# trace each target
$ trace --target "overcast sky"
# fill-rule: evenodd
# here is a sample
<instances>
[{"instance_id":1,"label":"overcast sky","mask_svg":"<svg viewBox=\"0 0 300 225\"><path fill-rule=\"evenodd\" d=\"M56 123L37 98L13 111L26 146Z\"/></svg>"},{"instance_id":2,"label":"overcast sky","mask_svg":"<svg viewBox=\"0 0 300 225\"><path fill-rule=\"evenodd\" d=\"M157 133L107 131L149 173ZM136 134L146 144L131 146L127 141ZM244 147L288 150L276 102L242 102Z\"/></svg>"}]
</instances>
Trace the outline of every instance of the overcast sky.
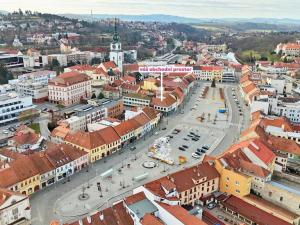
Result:
<instances>
[{"instance_id":1,"label":"overcast sky","mask_svg":"<svg viewBox=\"0 0 300 225\"><path fill-rule=\"evenodd\" d=\"M0 10L13 11L19 8L23 10L30 9L28 10L53 13L72 13L89 14L92 9L94 14L166 14L180 16L200 18L253 18L257 17L268 18L289 18L300 19L300 0L185 0L103 0L0 0Z\"/></svg>"}]
</instances>

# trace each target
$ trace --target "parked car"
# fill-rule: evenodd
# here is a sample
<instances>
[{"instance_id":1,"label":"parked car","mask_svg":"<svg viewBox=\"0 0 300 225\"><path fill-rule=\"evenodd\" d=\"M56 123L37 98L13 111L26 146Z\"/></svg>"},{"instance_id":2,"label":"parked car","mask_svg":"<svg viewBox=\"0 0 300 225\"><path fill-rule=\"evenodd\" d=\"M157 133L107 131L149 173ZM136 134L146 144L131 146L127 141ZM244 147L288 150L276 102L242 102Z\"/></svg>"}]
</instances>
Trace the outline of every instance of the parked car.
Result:
<instances>
[{"instance_id":1,"label":"parked car","mask_svg":"<svg viewBox=\"0 0 300 225\"><path fill-rule=\"evenodd\" d=\"M212 209L216 207L216 203L209 203L207 206L207 208L211 210Z\"/></svg>"},{"instance_id":2,"label":"parked car","mask_svg":"<svg viewBox=\"0 0 300 225\"><path fill-rule=\"evenodd\" d=\"M191 140L195 141L199 141L199 139L195 137L194 136Z\"/></svg>"},{"instance_id":3,"label":"parked car","mask_svg":"<svg viewBox=\"0 0 300 225\"><path fill-rule=\"evenodd\" d=\"M168 128L164 127L163 126L162 130L166 130Z\"/></svg>"},{"instance_id":4,"label":"parked car","mask_svg":"<svg viewBox=\"0 0 300 225\"><path fill-rule=\"evenodd\" d=\"M187 148L189 147L186 145L182 145L182 147Z\"/></svg>"},{"instance_id":5,"label":"parked car","mask_svg":"<svg viewBox=\"0 0 300 225\"><path fill-rule=\"evenodd\" d=\"M204 146L203 144L202 149L208 150L209 148L209 146L205 145Z\"/></svg>"},{"instance_id":6,"label":"parked car","mask_svg":"<svg viewBox=\"0 0 300 225\"><path fill-rule=\"evenodd\" d=\"M186 151L186 149L182 147L179 147L179 150L184 151Z\"/></svg>"},{"instance_id":7,"label":"parked car","mask_svg":"<svg viewBox=\"0 0 300 225\"><path fill-rule=\"evenodd\" d=\"M201 158L201 155L195 154L197 153L192 153L192 157L197 159Z\"/></svg>"},{"instance_id":8,"label":"parked car","mask_svg":"<svg viewBox=\"0 0 300 225\"><path fill-rule=\"evenodd\" d=\"M5 134L9 134L9 131L7 130L3 130L2 133Z\"/></svg>"},{"instance_id":9,"label":"parked car","mask_svg":"<svg viewBox=\"0 0 300 225\"><path fill-rule=\"evenodd\" d=\"M183 138L183 140L188 141L190 139L186 138Z\"/></svg>"},{"instance_id":10,"label":"parked car","mask_svg":"<svg viewBox=\"0 0 300 225\"><path fill-rule=\"evenodd\" d=\"M172 135L168 135L165 137L172 138L174 137Z\"/></svg>"},{"instance_id":11,"label":"parked car","mask_svg":"<svg viewBox=\"0 0 300 225\"><path fill-rule=\"evenodd\" d=\"M192 138L193 136L194 135L188 134L187 136Z\"/></svg>"},{"instance_id":12,"label":"parked car","mask_svg":"<svg viewBox=\"0 0 300 225\"><path fill-rule=\"evenodd\" d=\"M137 147L133 146L131 147L130 148L131 152L132 151L136 150L136 148Z\"/></svg>"}]
</instances>

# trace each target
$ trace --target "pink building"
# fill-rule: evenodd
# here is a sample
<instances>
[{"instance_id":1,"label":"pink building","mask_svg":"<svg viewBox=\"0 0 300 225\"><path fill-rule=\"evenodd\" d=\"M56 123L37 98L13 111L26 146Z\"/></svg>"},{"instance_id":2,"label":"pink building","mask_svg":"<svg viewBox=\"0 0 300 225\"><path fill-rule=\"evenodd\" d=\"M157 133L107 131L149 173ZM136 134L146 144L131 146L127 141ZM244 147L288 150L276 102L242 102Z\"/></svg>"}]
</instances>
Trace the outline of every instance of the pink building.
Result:
<instances>
[{"instance_id":1,"label":"pink building","mask_svg":"<svg viewBox=\"0 0 300 225\"><path fill-rule=\"evenodd\" d=\"M55 103L67 106L74 104L79 103L81 99L91 97L91 79L87 75L77 72L68 72L60 75L50 80L48 84L49 102Z\"/></svg>"}]
</instances>

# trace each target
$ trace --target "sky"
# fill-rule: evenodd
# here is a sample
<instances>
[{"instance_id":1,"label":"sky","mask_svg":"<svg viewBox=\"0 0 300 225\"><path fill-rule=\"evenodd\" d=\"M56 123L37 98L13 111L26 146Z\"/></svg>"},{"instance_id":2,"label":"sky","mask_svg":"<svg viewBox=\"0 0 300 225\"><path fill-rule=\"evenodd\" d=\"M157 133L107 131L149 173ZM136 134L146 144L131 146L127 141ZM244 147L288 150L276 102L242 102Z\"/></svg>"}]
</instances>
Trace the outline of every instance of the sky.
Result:
<instances>
[{"instance_id":1,"label":"sky","mask_svg":"<svg viewBox=\"0 0 300 225\"><path fill-rule=\"evenodd\" d=\"M124 14L129 15L152 14L164 14L196 18L280 18L300 19L300 11L299 0L186 0L188 1L180 0L0 0L0 10L13 11L19 9L60 14L64 13L83 14L90 14L92 9L94 14Z\"/></svg>"}]
</instances>

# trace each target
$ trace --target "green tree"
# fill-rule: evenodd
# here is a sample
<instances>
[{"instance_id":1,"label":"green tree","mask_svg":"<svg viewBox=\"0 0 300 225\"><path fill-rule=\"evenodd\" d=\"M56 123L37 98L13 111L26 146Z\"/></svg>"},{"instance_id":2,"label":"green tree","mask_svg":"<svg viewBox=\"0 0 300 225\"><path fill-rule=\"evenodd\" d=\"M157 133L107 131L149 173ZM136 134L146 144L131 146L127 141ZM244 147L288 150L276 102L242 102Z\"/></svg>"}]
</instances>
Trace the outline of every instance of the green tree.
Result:
<instances>
[{"instance_id":1,"label":"green tree","mask_svg":"<svg viewBox=\"0 0 300 225\"><path fill-rule=\"evenodd\" d=\"M35 118L36 119L40 114L40 112L36 109L27 109L29 110L25 110L19 114L18 119L20 121L24 121L29 120L30 122L30 124L32 124Z\"/></svg>"},{"instance_id":2,"label":"green tree","mask_svg":"<svg viewBox=\"0 0 300 225\"><path fill-rule=\"evenodd\" d=\"M211 84L212 89L213 88L217 87L216 86L216 82L214 77Z\"/></svg>"},{"instance_id":3,"label":"green tree","mask_svg":"<svg viewBox=\"0 0 300 225\"><path fill-rule=\"evenodd\" d=\"M7 70L7 68L2 64L0 64L0 84L7 84L9 80L13 79L13 76L11 72Z\"/></svg>"},{"instance_id":4,"label":"green tree","mask_svg":"<svg viewBox=\"0 0 300 225\"><path fill-rule=\"evenodd\" d=\"M104 97L104 95L101 91L98 96L98 99L103 99Z\"/></svg>"}]
</instances>

